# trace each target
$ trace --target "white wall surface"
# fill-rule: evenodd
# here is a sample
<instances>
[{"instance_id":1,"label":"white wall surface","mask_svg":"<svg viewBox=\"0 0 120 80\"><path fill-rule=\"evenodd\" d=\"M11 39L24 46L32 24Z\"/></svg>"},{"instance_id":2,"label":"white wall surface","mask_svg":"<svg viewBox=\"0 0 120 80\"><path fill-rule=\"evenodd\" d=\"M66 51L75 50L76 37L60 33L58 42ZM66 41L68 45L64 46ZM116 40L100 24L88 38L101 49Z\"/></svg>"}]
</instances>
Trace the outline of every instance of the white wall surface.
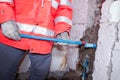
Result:
<instances>
[{"instance_id":1,"label":"white wall surface","mask_svg":"<svg viewBox=\"0 0 120 80\"><path fill-rule=\"evenodd\" d=\"M97 48L95 58L94 67L93 80L120 80L120 75L119 77L120 71L120 44L119 40L120 36L119 34L120 28L119 24L120 24L118 20L117 22L116 15L112 15L110 12L111 4L113 4L114 1L112 0L106 0L103 5L101 12L102 10L101 20L99 32L98 37ZM116 14L120 14L119 8L118 11L114 11L116 9L116 7L113 11L112 13ZM119 18L118 16L117 18ZM116 18L113 18L114 17ZM114 19L111 19L112 18Z\"/></svg>"}]
</instances>

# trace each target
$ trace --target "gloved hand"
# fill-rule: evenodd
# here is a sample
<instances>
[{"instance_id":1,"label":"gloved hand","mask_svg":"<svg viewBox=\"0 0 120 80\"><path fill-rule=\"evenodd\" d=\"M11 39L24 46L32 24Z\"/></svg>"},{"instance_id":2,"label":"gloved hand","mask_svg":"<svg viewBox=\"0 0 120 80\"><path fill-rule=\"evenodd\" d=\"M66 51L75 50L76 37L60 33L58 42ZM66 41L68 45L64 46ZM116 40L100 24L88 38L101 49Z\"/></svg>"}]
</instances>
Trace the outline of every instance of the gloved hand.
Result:
<instances>
[{"instance_id":1,"label":"gloved hand","mask_svg":"<svg viewBox=\"0 0 120 80\"><path fill-rule=\"evenodd\" d=\"M21 39L19 35L19 29L16 23L14 23L16 22L11 20L6 22L5 22L1 24L1 28L3 35L11 39L16 40L20 40Z\"/></svg>"},{"instance_id":2,"label":"gloved hand","mask_svg":"<svg viewBox=\"0 0 120 80\"><path fill-rule=\"evenodd\" d=\"M70 40L70 38L67 32L64 32L57 35L58 40L59 39L68 40ZM67 45L69 43L57 42L57 44L62 45Z\"/></svg>"}]
</instances>

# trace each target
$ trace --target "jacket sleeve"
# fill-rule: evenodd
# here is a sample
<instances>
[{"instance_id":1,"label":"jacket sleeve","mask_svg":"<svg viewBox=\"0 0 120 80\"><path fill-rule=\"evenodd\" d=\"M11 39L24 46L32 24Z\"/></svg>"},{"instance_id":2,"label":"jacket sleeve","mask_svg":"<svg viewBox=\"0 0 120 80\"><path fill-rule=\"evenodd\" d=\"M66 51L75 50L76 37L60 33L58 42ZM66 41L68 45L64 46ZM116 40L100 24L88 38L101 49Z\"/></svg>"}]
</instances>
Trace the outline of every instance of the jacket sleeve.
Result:
<instances>
[{"instance_id":1,"label":"jacket sleeve","mask_svg":"<svg viewBox=\"0 0 120 80\"><path fill-rule=\"evenodd\" d=\"M55 25L55 35L56 35L63 32L67 31L69 34L70 29L72 26L72 1L70 0L60 0L59 3L57 10L55 14L55 21L54 19Z\"/></svg>"},{"instance_id":2,"label":"jacket sleeve","mask_svg":"<svg viewBox=\"0 0 120 80\"><path fill-rule=\"evenodd\" d=\"M0 0L0 24L6 21L11 20L15 20L15 17L13 7L14 9L13 1L11 0Z\"/></svg>"}]
</instances>

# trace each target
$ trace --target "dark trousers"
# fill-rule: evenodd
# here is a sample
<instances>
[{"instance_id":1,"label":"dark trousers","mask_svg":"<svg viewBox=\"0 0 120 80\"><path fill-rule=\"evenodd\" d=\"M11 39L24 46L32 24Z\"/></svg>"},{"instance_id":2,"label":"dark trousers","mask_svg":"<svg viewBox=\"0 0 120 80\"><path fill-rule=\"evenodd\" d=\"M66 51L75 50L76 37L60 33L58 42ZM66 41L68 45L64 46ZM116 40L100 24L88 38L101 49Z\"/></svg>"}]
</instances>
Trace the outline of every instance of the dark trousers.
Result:
<instances>
[{"instance_id":1,"label":"dark trousers","mask_svg":"<svg viewBox=\"0 0 120 80\"><path fill-rule=\"evenodd\" d=\"M25 52L25 51L11 47L0 43L0 80L15 80L16 75L18 68L19 63L23 56ZM45 80L45 79L48 75L49 70L51 61L51 54L46 55L34 54L28 52L29 57L31 62L30 75L30 79L28 80Z\"/></svg>"}]
</instances>

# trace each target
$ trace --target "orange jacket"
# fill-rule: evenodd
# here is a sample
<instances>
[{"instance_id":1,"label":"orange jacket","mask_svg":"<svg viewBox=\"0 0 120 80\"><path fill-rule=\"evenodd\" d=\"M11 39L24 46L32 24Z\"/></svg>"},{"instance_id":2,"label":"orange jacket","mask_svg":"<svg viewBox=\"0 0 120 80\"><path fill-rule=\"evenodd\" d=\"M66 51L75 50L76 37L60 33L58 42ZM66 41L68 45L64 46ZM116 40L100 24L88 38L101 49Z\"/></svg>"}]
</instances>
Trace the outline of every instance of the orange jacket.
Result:
<instances>
[{"instance_id":1,"label":"orange jacket","mask_svg":"<svg viewBox=\"0 0 120 80\"><path fill-rule=\"evenodd\" d=\"M54 36L65 31L69 32L70 29L72 25L72 9L71 5L72 1L70 0L0 0L0 23L2 23L9 20L15 20L19 27L21 33L32 35L48 37L56 37ZM0 42L10 46L24 50L30 50L31 53L37 53L46 54L50 53L52 48L53 42L39 40L29 39L22 38L20 41L17 41L11 40L7 38L1 33L1 28L0 30Z\"/></svg>"}]
</instances>

